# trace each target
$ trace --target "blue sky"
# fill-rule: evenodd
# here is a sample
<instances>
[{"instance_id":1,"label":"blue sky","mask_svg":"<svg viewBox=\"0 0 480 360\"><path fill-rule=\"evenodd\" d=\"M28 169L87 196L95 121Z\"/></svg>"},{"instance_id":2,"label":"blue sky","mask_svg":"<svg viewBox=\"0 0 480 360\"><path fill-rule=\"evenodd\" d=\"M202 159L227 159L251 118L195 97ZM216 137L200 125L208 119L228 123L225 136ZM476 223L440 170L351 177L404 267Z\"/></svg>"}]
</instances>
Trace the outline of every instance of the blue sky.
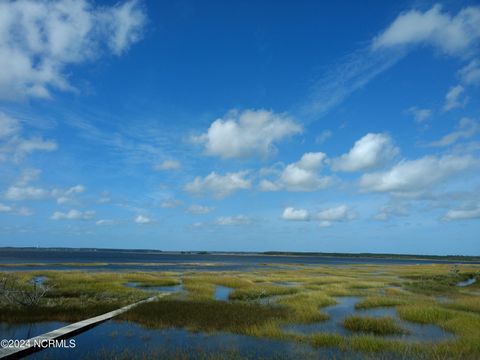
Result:
<instances>
[{"instance_id":1,"label":"blue sky","mask_svg":"<svg viewBox=\"0 0 480 360\"><path fill-rule=\"evenodd\" d=\"M0 3L0 246L39 246L149 248L167 250L372 252L480 255L480 107L480 5L475 1L347 2L324 4L314 1L255 2L145 1L107 2L26 0Z\"/></svg>"}]
</instances>

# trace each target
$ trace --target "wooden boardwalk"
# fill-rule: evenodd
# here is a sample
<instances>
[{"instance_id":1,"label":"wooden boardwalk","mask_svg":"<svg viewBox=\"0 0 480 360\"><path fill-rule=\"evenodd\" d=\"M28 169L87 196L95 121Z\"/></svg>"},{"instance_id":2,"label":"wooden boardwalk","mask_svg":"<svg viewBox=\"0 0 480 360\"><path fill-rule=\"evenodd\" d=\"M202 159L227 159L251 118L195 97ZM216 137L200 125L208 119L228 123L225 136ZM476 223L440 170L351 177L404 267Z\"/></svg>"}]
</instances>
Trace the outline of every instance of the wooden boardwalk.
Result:
<instances>
[{"instance_id":1,"label":"wooden boardwalk","mask_svg":"<svg viewBox=\"0 0 480 360\"><path fill-rule=\"evenodd\" d=\"M18 359L37 351L41 351L47 347L34 346L36 344L48 344L49 341L67 339L75 335L85 331L93 327L118 315L123 313L140 304L153 301L164 295L163 293L149 298L126 306L121 308L95 317L71 324L53 331L37 336L26 341L28 345L24 347L6 348L0 348L0 359Z\"/></svg>"}]
</instances>

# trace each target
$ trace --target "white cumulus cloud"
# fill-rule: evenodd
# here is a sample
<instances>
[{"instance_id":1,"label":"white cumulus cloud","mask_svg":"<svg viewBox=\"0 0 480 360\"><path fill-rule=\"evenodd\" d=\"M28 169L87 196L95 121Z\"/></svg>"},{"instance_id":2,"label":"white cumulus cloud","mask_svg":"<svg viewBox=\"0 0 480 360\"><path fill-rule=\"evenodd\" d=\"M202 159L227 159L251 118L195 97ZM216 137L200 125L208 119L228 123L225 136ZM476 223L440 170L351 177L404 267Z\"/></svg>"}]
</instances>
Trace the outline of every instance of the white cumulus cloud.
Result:
<instances>
[{"instance_id":1,"label":"white cumulus cloud","mask_svg":"<svg viewBox=\"0 0 480 360\"><path fill-rule=\"evenodd\" d=\"M135 223L142 225L149 224L153 222L153 219L145 215L137 215L134 220Z\"/></svg>"},{"instance_id":2,"label":"white cumulus cloud","mask_svg":"<svg viewBox=\"0 0 480 360\"><path fill-rule=\"evenodd\" d=\"M468 7L462 9L455 16L443 11L441 5L436 5L424 12L417 10L411 10L400 15L396 19L387 29L374 39L373 46L374 49L413 45L431 45L447 54L454 55L463 55L469 52L477 44L480 37L480 7L476 6Z\"/></svg>"},{"instance_id":3,"label":"white cumulus cloud","mask_svg":"<svg viewBox=\"0 0 480 360\"><path fill-rule=\"evenodd\" d=\"M234 216L225 216L219 217L215 220L215 224L223 226L238 225L247 225L252 223L252 219L249 217L245 215L238 215Z\"/></svg>"},{"instance_id":4,"label":"white cumulus cloud","mask_svg":"<svg viewBox=\"0 0 480 360\"><path fill-rule=\"evenodd\" d=\"M321 152L310 152L303 155L299 161L289 164L283 168L279 174L278 178L274 180L263 179L260 183L260 191L276 191L281 190L305 192L318 190L326 187L331 184L331 178L326 176L320 176L320 171L326 160L326 154Z\"/></svg>"},{"instance_id":5,"label":"white cumulus cloud","mask_svg":"<svg viewBox=\"0 0 480 360\"><path fill-rule=\"evenodd\" d=\"M38 200L45 199L51 196L51 194L48 190L31 186L20 187L16 186L9 187L5 193L5 198L11 200L15 201L22 200Z\"/></svg>"},{"instance_id":6,"label":"white cumulus cloud","mask_svg":"<svg viewBox=\"0 0 480 360\"><path fill-rule=\"evenodd\" d=\"M196 204L192 204L192 205L188 207L186 211L191 214L196 215L201 215L210 213L213 209L212 207L204 206Z\"/></svg>"},{"instance_id":7,"label":"white cumulus cloud","mask_svg":"<svg viewBox=\"0 0 480 360\"><path fill-rule=\"evenodd\" d=\"M321 221L321 226L328 226L334 222L339 222L352 220L356 218L356 214L346 205L339 205L334 207L328 208L321 211L316 215L316 218Z\"/></svg>"},{"instance_id":8,"label":"white cumulus cloud","mask_svg":"<svg viewBox=\"0 0 480 360\"><path fill-rule=\"evenodd\" d=\"M211 155L218 156L225 159L232 158L246 158L256 156L266 157L276 151L274 143L279 141L287 137L301 132L303 129L288 116L284 114L277 114L267 110L249 110L241 111L234 110L229 112L222 118L215 120L210 126L206 133L193 137L194 142L204 144L206 154Z\"/></svg>"},{"instance_id":9,"label":"white cumulus cloud","mask_svg":"<svg viewBox=\"0 0 480 360\"><path fill-rule=\"evenodd\" d=\"M107 226L114 225L118 222L117 221L109 219L101 219L97 221L96 220L96 225L99 226Z\"/></svg>"},{"instance_id":10,"label":"white cumulus cloud","mask_svg":"<svg viewBox=\"0 0 480 360\"><path fill-rule=\"evenodd\" d=\"M1 203L0 204L0 213L6 213L23 216L29 216L33 214L33 212L31 209L24 207L17 207L14 205L8 205Z\"/></svg>"},{"instance_id":11,"label":"white cumulus cloud","mask_svg":"<svg viewBox=\"0 0 480 360\"><path fill-rule=\"evenodd\" d=\"M0 203L0 214L1 212L6 213L8 213L12 211L13 211L13 207L11 207L11 206Z\"/></svg>"},{"instance_id":12,"label":"white cumulus cloud","mask_svg":"<svg viewBox=\"0 0 480 360\"><path fill-rule=\"evenodd\" d=\"M0 99L14 99L28 97L36 97L47 98L51 96L51 89L66 91L72 89L66 74L66 67L73 64L78 64L97 58L103 53L111 52L119 56L139 39L146 21L146 16L138 1L130 0L111 6L96 6L88 0L47 0L43 1L29 0L0 2L0 74Z\"/></svg>"},{"instance_id":13,"label":"white cumulus cloud","mask_svg":"<svg viewBox=\"0 0 480 360\"><path fill-rule=\"evenodd\" d=\"M175 160L166 160L154 166L154 170L161 171L173 170L177 170L181 168L181 164L179 161Z\"/></svg>"},{"instance_id":14,"label":"white cumulus cloud","mask_svg":"<svg viewBox=\"0 0 480 360\"><path fill-rule=\"evenodd\" d=\"M289 221L306 221L315 220L319 221L319 225L322 227L328 227L332 225L337 222L343 222L350 221L356 218L356 213L350 209L347 205L340 205L324 209L315 214L305 209L296 209L292 207L286 207L282 214L282 219Z\"/></svg>"},{"instance_id":15,"label":"white cumulus cloud","mask_svg":"<svg viewBox=\"0 0 480 360\"><path fill-rule=\"evenodd\" d=\"M40 172L38 169L26 169L15 183L15 184L9 187L4 194L5 198L13 201L28 200L40 200L52 198L56 199L58 204L63 204L72 200L75 194L79 194L85 192L85 187L82 185L76 185L70 188L66 189L55 188L51 190L30 185L28 184L37 178Z\"/></svg>"},{"instance_id":16,"label":"white cumulus cloud","mask_svg":"<svg viewBox=\"0 0 480 360\"><path fill-rule=\"evenodd\" d=\"M460 156L452 155L446 155L441 157L427 156L414 160L404 160L400 162L387 171L377 172L365 174L361 177L360 184L363 191L382 192L388 192L400 194L418 193L427 190L432 186L442 181L478 166L479 164L478 160L469 155Z\"/></svg>"},{"instance_id":17,"label":"white cumulus cloud","mask_svg":"<svg viewBox=\"0 0 480 360\"><path fill-rule=\"evenodd\" d=\"M475 206L477 207L473 207L462 209L455 209L449 210L443 218L444 221L468 220L471 219L480 219L480 206Z\"/></svg>"},{"instance_id":18,"label":"white cumulus cloud","mask_svg":"<svg viewBox=\"0 0 480 360\"><path fill-rule=\"evenodd\" d=\"M304 209L296 209L292 207L288 207L286 208L285 208L282 214L282 218L283 220L292 221L307 221L310 219L310 215L308 211Z\"/></svg>"},{"instance_id":19,"label":"white cumulus cloud","mask_svg":"<svg viewBox=\"0 0 480 360\"><path fill-rule=\"evenodd\" d=\"M72 209L67 212L59 212L57 211L52 214L51 219L56 220L89 220L93 218L95 214L95 211L84 211L84 212L74 209Z\"/></svg>"},{"instance_id":20,"label":"white cumulus cloud","mask_svg":"<svg viewBox=\"0 0 480 360\"><path fill-rule=\"evenodd\" d=\"M247 189L251 189L251 180L245 177L248 175L248 171L238 171L240 172L228 173L222 175L212 172L204 178L200 177L196 177L192 182L186 184L184 188L185 191L197 194L206 193L210 193L215 197L221 199L226 197L238 190Z\"/></svg>"},{"instance_id":21,"label":"white cumulus cloud","mask_svg":"<svg viewBox=\"0 0 480 360\"><path fill-rule=\"evenodd\" d=\"M369 133L357 141L356 142L349 152L337 158L332 160L332 169L335 171L343 171L347 172L354 171L362 171L374 169L385 165L395 157L399 152L398 148L394 146L392 139L386 134L381 134Z\"/></svg>"},{"instance_id":22,"label":"white cumulus cloud","mask_svg":"<svg viewBox=\"0 0 480 360\"><path fill-rule=\"evenodd\" d=\"M394 216L408 216L408 209L406 205L400 202L395 202L391 201L381 206L378 211L373 217L374 220L382 221L386 221L390 219Z\"/></svg>"}]
</instances>

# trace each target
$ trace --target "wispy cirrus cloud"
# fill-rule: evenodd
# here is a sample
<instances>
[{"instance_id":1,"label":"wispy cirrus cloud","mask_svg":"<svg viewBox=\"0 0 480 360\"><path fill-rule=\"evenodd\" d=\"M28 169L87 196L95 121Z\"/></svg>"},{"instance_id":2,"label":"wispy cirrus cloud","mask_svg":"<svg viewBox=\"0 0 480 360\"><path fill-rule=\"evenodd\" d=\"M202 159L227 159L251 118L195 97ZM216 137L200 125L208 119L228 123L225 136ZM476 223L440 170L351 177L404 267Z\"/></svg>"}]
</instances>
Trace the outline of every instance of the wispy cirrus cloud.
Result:
<instances>
[{"instance_id":1,"label":"wispy cirrus cloud","mask_svg":"<svg viewBox=\"0 0 480 360\"><path fill-rule=\"evenodd\" d=\"M400 61L408 52L418 46L427 45L447 55L467 59L477 53L480 36L478 25L480 21L480 6L473 6L462 8L456 15L443 10L440 5L435 5L425 11L413 9L403 12L388 26L372 39L368 39L366 45L338 60L317 80L305 102L296 110L313 120L324 115L342 102L353 93L367 85L368 83ZM475 79L475 63L469 69L465 70L465 74L471 74L470 79ZM456 106L461 103L451 102Z\"/></svg>"},{"instance_id":2,"label":"wispy cirrus cloud","mask_svg":"<svg viewBox=\"0 0 480 360\"><path fill-rule=\"evenodd\" d=\"M52 214L51 219L54 220L92 220L95 214L95 211L81 211L76 209L72 209L67 212L63 212L57 211Z\"/></svg>"},{"instance_id":3,"label":"wispy cirrus cloud","mask_svg":"<svg viewBox=\"0 0 480 360\"><path fill-rule=\"evenodd\" d=\"M459 121L455 131L452 132L445 135L440 139L436 141L431 142L426 146L435 147L445 147L453 144L462 139L467 139L471 138L479 132L480 132L480 126L478 122L473 119L464 117Z\"/></svg>"},{"instance_id":4,"label":"wispy cirrus cloud","mask_svg":"<svg viewBox=\"0 0 480 360\"><path fill-rule=\"evenodd\" d=\"M215 221L215 225L225 226L244 225L248 225L252 223L254 221L251 217L241 214L243 215L229 216L224 216L218 217Z\"/></svg>"},{"instance_id":5,"label":"wispy cirrus cloud","mask_svg":"<svg viewBox=\"0 0 480 360\"><path fill-rule=\"evenodd\" d=\"M407 110L407 112L413 115L414 119L417 123L422 123L428 120L432 115L432 110L430 109L424 108L412 107Z\"/></svg>"},{"instance_id":6,"label":"wispy cirrus cloud","mask_svg":"<svg viewBox=\"0 0 480 360\"><path fill-rule=\"evenodd\" d=\"M177 170L181 168L181 162L177 160L175 160L169 159L155 165L154 166L154 170L158 171L162 171Z\"/></svg>"},{"instance_id":7,"label":"wispy cirrus cloud","mask_svg":"<svg viewBox=\"0 0 480 360\"><path fill-rule=\"evenodd\" d=\"M197 204L191 204L186 210L186 212L195 215L202 215L210 213L215 208L211 207Z\"/></svg>"},{"instance_id":8,"label":"wispy cirrus cloud","mask_svg":"<svg viewBox=\"0 0 480 360\"><path fill-rule=\"evenodd\" d=\"M22 134L22 123L17 119L0 112L0 162L20 162L27 156L36 152L50 152L55 151L58 147L57 142L51 139L47 140L40 136L27 137Z\"/></svg>"},{"instance_id":9,"label":"wispy cirrus cloud","mask_svg":"<svg viewBox=\"0 0 480 360\"><path fill-rule=\"evenodd\" d=\"M371 45L368 45L363 48L359 49L339 60L335 60L335 65L331 66L328 71L315 82L305 102L296 110L301 114L308 119L312 120L317 118L323 116L346 99L353 93L362 88L375 78L390 68L403 58L405 54L404 50L384 51L372 51Z\"/></svg>"},{"instance_id":10,"label":"wispy cirrus cloud","mask_svg":"<svg viewBox=\"0 0 480 360\"><path fill-rule=\"evenodd\" d=\"M29 208L25 207L19 207L15 205L11 205L2 203L0 203L0 213L16 215L25 216L29 216L33 215L34 211Z\"/></svg>"},{"instance_id":11,"label":"wispy cirrus cloud","mask_svg":"<svg viewBox=\"0 0 480 360\"><path fill-rule=\"evenodd\" d=\"M468 97L465 96L465 88L461 85L457 85L450 88L445 96L445 101L443 107L443 111L449 111L456 108L461 108L465 106L468 101Z\"/></svg>"},{"instance_id":12,"label":"wispy cirrus cloud","mask_svg":"<svg viewBox=\"0 0 480 360\"><path fill-rule=\"evenodd\" d=\"M458 71L462 83L468 85L476 85L480 84L480 60L478 59L475 59Z\"/></svg>"}]
</instances>

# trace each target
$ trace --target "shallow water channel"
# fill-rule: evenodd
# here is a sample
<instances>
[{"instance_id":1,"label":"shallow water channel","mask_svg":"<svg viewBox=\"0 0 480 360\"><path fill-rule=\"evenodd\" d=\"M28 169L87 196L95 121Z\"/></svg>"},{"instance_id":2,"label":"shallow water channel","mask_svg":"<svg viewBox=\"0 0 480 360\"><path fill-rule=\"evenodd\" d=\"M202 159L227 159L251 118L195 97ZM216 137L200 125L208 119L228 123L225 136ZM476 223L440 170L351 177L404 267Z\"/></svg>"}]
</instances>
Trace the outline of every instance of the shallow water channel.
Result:
<instances>
[{"instance_id":1,"label":"shallow water channel","mask_svg":"<svg viewBox=\"0 0 480 360\"><path fill-rule=\"evenodd\" d=\"M182 284L166 286L142 286L141 283L135 282L128 282L124 286L141 289L145 291L153 292L168 293L180 293L184 291L183 285ZM233 289L228 287L217 285L214 292L214 299L220 301L229 301L229 296Z\"/></svg>"},{"instance_id":2,"label":"shallow water channel","mask_svg":"<svg viewBox=\"0 0 480 360\"><path fill-rule=\"evenodd\" d=\"M462 281L458 282L456 285L459 287L466 287L475 284L477 280L475 277Z\"/></svg>"},{"instance_id":3,"label":"shallow water channel","mask_svg":"<svg viewBox=\"0 0 480 360\"><path fill-rule=\"evenodd\" d=\"M386 316L394 318L396 323L409 332L409 334L384 336L393 339L399 339L413 341L439 341L449 339L453 339L454 335L444 330L438 326L429 324L424 325L413 323L400 319L394 307L385 307L360 310L355 309L355 304L362 299L359 297L340 297L336 299L338 304L322 308L322 312L326 313L331 317L326 321L319 322L308 324L298 324L288 325L284 327L284 331L297 333L308 334L319 332L325 332L336 333L347 336L355 334L355 332L345 329L342 324L345 317L351 315L375 317L384 317Z\"/></svg>"},{"instance_id":4,"label":"shallow water channel","mask_svg":"<svg viewBox=\"0 0 480 360\"><path fill-rule=\"evenodd\" d=\"M229 300L229 296L233 289L228 287L222 286L218 286L218 284L215 288L214 297L215 300L222 301L227 301Z\"/></svg>"}]
</instances>

